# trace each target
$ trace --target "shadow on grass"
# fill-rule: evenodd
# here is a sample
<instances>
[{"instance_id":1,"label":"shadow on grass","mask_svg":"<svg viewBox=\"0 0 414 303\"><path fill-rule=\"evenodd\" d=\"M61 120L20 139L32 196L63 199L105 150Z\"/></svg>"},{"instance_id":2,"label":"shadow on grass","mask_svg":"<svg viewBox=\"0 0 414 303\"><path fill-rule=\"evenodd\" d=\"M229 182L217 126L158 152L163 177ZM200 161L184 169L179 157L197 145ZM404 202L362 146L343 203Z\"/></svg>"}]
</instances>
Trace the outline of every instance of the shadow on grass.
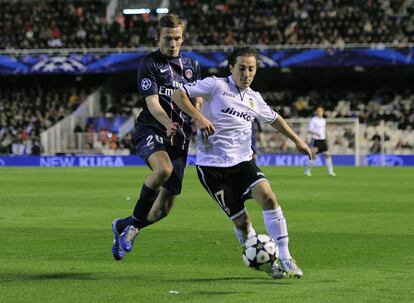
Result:
<instances>
[{"instance_id":1,"label":"shadow on grass","mask_svg":"<svg viewBox=\"0 0 414 303\"><path fill-rule=\"evenodd\" d=\"M272 284L285 285L289 285L289 279L283 279L279 280L266 277L261 278L253 277L212 277L210 278L192 278L170 279L161 279L165 282L186 283L192 282L193 283L198 283L221 282L232 282L252 284Z\"/></svg>"},{"instance_id":2,"label":"shadow on grass","mask_svg":"<svg viewBox=\"0 0 414 303\"><path fill-rule=\"evenodd\" d=\"M70 273L61 272L57 273L42 273L38 274L26 273L20 273L6 274L1 277L0 282L1 283L13 282L18 281L31 281L29 280L35 281L40 280L38 281L45 280L98 280L95 274L87 273L70 272Z\"/></svg>"},{"instance_id":3,"label":"shadow on grass","mask_svg":"<svg viewBox=\"0 0 414 303\"><path fill-rule=\"evenodd\" d=\"M190 292L184 292L181 294L186 295L194 295L201 296L205 295L207 296L211 296L218 295L216 296L229 295L234 295L247 294L251 294L255 292L250 291L246 291L242 292L238 291L192 291Z\"/></svg>"},{"instance_id":4,"label":"shadow on grass","mask_svg":"<svg viewBox=\"0 0 414 303\"><path fill-rule=\"evenodd\" d=\"M0 284L13 282L24 281L69 280L113 280L115 276L111 273L93 273L71 272L57 272L55 273L7 273L2 275L0 279ZM263 278L251 277L220 277L198 278L178 278L170 279L168 278L164 279L160 277L146 276L148 277L131 275L123 276L118 275L115 277L119 280L134 280L136 281L140 280L148 282L152 280L159 282L190 283L203 283L220 282L256 284L268 284L289 285L288 280L276 280L264 277ZM222 294L222 292L218 292L215 294Z\"/></svg>"}]
</instances>

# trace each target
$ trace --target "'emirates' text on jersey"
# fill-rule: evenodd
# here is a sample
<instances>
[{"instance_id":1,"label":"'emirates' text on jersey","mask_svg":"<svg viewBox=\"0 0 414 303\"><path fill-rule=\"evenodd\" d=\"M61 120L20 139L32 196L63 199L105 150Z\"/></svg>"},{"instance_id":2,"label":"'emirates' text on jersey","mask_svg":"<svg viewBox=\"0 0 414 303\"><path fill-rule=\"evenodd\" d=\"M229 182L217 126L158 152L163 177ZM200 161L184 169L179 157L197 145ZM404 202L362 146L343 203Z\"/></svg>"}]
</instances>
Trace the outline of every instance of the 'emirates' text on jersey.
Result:
<instances>
[{"instance_id":1,"label":"'emirates' text on jersey","mask_svg":"<svg viewBox=\"0 0 414 303\"><path fill-rule=\"evenodd\" d=\"M308 130L312 132L312 138L318 140L325 140L326 138L326 121L325 119L318 116L313 116L310 121L308 128Z\"/></svg>"},{"instance_id":2,"label":"'emirates' text on jersey","mask_svg":"<svg viewBox=\"0 0 414 303\"><path fill-rule=\"evenodd\" d=\"M138 71L138 87L139 91L144 98L151 95L158 95L160 104L170 118L174 122L178 122L180 126L180 132L175 135L171 145L181 149L186 149L190 138L192 134L191 122L191 118L183 112L172 102L171 98L173 91L186 83L192 82L201 78L200 69L198 62L188 57L181 55L175 58L169 58L163 55L158 49L141 60ZM143 110L137 120L137 127L151 128L161 136L166 136L166 128L154 118L144 102Z\"/></svg>"},{"instance_id":3,"label":"'emirates' text on jersey","mask_svg":"<svg viewBox=\"0 0 414 303\"><path fill-rule=\"evenodd\" d=\"M273 123L278 117L277 113L270 108L265 102L259 93L249 88L243 91L239 90L235 85L233 80L230 76L226 78L208 77L204 79L193 83L185 84L182 89L186 91L189 97L203 97L203 101L201 109L202 114L213 123L216 132L206 140L202 138L198 129L197 138L197 149L196 164L204 166L225 167L231 167L241 162L251 160L253 152L251 146L252 123L254 119L269 124Z\"/></svg>"}]
</instances>

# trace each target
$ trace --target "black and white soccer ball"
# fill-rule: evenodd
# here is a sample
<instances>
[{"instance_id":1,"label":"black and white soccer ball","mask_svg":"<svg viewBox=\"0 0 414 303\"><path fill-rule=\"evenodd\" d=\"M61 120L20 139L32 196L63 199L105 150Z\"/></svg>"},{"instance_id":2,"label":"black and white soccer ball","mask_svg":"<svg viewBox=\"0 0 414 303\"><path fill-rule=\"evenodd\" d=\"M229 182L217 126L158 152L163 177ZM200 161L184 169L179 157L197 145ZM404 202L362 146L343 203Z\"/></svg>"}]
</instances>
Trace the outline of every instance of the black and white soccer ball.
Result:
<instances>
[{"instance_id":1,"label":"black and white soccer ball","mask_svg":"<svg viewBox=\"0 0 414 303\"><path fill-rule=\"evenodd\" d=\"M269 235L260 234L247 239L244 245L243 256L243 261L248 267L259 270L265 271L269 270L278 259L278 250L275 241L268 236Z\"/></svg>"}]
</instances>

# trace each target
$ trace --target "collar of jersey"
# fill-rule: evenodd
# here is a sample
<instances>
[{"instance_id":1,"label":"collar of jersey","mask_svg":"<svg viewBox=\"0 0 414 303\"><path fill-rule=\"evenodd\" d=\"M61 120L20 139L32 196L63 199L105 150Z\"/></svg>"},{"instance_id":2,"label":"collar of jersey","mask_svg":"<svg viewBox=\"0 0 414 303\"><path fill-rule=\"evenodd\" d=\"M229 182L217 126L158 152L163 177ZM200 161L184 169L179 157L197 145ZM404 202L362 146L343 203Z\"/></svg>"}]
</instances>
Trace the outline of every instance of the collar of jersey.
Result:
<instances>
[{"instance_id":1,"label":"collar of jersey","mask_svg":"<svg viewBox=\"0 0 414 303\"><path fill-rule=\"evenodd\" d=\"M168 60L172 60L177 59L181 57L181 51L177 57L168 57L162 54L159 48L157 51L159 54L159 55Z\"/></svg>"}]
</instances>

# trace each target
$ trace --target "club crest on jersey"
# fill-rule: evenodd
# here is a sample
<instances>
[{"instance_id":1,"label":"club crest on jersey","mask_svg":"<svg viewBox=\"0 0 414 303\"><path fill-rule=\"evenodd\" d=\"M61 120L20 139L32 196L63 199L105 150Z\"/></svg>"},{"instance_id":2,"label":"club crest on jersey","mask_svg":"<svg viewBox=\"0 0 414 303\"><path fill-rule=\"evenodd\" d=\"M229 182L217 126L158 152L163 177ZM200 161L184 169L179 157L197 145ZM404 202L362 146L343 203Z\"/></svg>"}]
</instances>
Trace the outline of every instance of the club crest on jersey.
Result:
<instances>
[{"instance_id":1,"label":"club crest on jersey","mask_svg":"<svg viewBox=\"0 0 414 303\"><path fill-rule=\"evenodd\" d=\"M235 116L240 117L247 121L251 121L252 118L248 113L242 112L237 111L232 108L227 107L225 110L221 110L221 112Z\"/></svg>"},{"instance_id":2,"label":"club crest on jersey","mask_svg":"<svg viewBox=\"0 0 414 303\"><path fill-rule=\"evenodd\" d=\"M251 108L254 108L254 103L253 99L250 98L249 100L249 104Z\"/></svg>"},{"instance_id":3,"label":"club crest on jersey","mask_svg":"<svg viewBox=\"0 0 414 303\"><path fill-rule=\"evenodd\" d=\"M141 81L140 85L141 85L142 90L146 91L146 90L150 89L151 85L152 85L151 80L147 78L143 78Z\"/></svg>"},{"instance_id":4,"label":"club crest on jersey","mask_svg":"<svg viewBox=\"0 0 414 303\"><path fill-rule=\"evenodd\" d=\"M190 69L186 69L185 72L185 76L187 79L191 79L193 76L193 71Z\"/></svg>"}]
</instances>

